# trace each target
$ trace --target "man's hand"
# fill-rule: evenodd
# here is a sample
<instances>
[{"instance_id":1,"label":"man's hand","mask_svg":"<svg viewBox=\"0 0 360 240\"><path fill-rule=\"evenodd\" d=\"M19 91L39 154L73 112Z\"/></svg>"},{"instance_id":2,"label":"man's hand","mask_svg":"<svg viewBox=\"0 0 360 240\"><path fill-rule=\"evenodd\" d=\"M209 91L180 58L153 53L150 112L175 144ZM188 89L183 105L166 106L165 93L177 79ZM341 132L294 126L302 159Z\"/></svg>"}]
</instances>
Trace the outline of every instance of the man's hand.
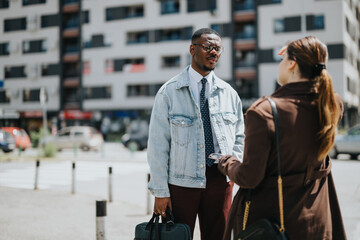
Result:
<instances>
[{"instance_id":1,"label":"man's hand","mask_svg":"<svg viewBox=\"0 0 360 240\"><path fill-rule=\"evenodd\" d=\"M165 218L166 216L166 212L167 206L169 207L172 212L172 206L170 197L163 198L159 198L155 197L154 209L154 213L156 214L160 214L161 216Z\"/></svg>"}]
</instances>

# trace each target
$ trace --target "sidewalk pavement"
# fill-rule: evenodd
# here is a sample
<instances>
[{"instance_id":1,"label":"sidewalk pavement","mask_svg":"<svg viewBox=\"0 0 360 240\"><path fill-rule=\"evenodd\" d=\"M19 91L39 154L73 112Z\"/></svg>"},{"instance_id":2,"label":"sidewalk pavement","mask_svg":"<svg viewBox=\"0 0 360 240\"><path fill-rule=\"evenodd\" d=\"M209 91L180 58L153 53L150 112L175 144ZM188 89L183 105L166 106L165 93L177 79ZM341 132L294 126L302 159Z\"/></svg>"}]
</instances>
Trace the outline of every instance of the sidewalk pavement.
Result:
<instances>
[{"instance_id":1,"label":"sidewalk pavement","mask_svg":"<svg viewBox=\"0 0 360 240\"><path fill-rule=\"evenodd\" d=\"M0 187L0 240L62 240L66 239L87 240L96 239L96 200L103 200L94 196L77 193L73 195L71 193L49 190L34 190ZM115 201L111 203L107 202L106 232L109 240L129 240L134 238L134 230L137 223L150 221L151 215L145 215L145 210L135 205L119 201Z\"/></svg>"}]
</instances>

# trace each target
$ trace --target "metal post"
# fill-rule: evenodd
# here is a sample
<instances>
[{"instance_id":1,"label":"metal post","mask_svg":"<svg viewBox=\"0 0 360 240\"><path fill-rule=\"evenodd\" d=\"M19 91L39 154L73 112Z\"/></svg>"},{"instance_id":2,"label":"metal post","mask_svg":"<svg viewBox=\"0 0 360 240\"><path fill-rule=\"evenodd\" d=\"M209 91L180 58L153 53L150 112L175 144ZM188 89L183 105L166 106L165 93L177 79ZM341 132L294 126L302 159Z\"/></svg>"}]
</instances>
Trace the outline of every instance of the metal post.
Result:
<instances>
[{"instance_id":1,"label":"metal post","mask_svg":"<svg viewBox=\"0 0 360 240\"><path fill-rule=\"evenodd\" d=\"M38 180L39 170L40 162L38 159L36 162L35 176L34 189L34 190L38 190Z\"/></svg>"},{"instance_id":2,"label":"metal post","mask_svg":"<svg viewBox=\"0 0 360 240\"><path fill-rule=\"evenodd\" d=\"M46 91L45 87L41 87L40 92L40 93L39 97L43 112L43 121L44 139L46 138L47 134L47 119L46 104L47 98L46 93Z\"/></svg>"},{"instance_id":3,"label":"metal post","mask_svg":"<svg viewBox=\"0 0 360 240\"><path fill-rule=\"evenodd\" d=\"M76 164L74 161L72 164L72 186L71 193L74 194L75 194L75 174Z\"/></svg>"},{"instance_id":4,"label":"metal post","mask_svg":"<svg viewBox=\"0 0 360 240\"><path fill-rule=\"evenodd\" d=\"M147 202L146 206L147 206L146 210L146 214L149 215L152 213L151 199L151 195L149 190L147 190ZM147 176L147 184L150 180L150 173L148 173Z\"/></svg>"},{"instance_id":5,"label":"metal post","mask_svg":"<svg viewBox=\"0 0 360 240\"><path fill-rule=\"evenodd\" d=\"M112 195L112 167L109 167L109 187L108 185L109 189L109 202L112 202L113 198Z\"/></svg>"},{"instance_id":6,"label":"metal post","mask_svg":"<svg viewBox=\"0 0 360 240\"><path fill-rule=\"evenodd\" d=\"M106 200L101 200L103 201L96 201L96 240L105 240L107 239L106 228L106 214L107 216L106 207Z\"/></svg>"}]
</instances>

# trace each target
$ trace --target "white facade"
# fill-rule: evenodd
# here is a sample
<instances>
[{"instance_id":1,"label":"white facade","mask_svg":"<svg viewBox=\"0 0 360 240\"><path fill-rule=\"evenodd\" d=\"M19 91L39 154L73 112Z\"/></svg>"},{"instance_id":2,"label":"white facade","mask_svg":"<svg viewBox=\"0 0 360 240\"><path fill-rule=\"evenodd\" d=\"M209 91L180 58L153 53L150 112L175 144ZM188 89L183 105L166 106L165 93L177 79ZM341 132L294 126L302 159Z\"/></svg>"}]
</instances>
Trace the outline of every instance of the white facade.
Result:
<instances>
[{"instance_id":1,"label":"white facade","mask_svg":"<svg viewBox=\"0 0 360 240\"><path fill-rule=\"evenodd\" d=\"M26 6L22 6L22 1L9 1L9 8L5 9L0 9L0 43L9 42L9 55L5 56L0 56L0 79L4 81L4 86L2 90L6 90L10 94L11 98L10 103L0 103L0 109L5 110L28 111L26 110L37 111L41 111L40 102L23 102L23 90L30 90L45 87L48 95L47 109L56 111L59 110L60 102L59 89L60 79L58 75L46 77L41 77L41 68L42 64L55 64L59 63L59 27L41 28L41 16L58 13L58 1L48 1L44 4L39 4ZM23 41L39 40L44 39L46 51L39 53L23 54ZM14 31L4 32L4 20L7 19L21 18L26 17L27 26L25 30ZM26 78L13 78L5 80L5 67L20 66L25 65Z\"/></svg>"},{"instance_id":2,"label":"white facade","mask_svg":"<svg viewBox=\"0 0 360 240\"><path fill-rule=\"evenodd\" d=\"M288 42L294 40L310 35L316 36L327 45L338 44L342 44L346 46L345 56L341 59L330 59L327 65L327 69L330 73L333 79L334 87L335 91L339 93L344 102L348 108L358 108L360 91L359 72L357 66L357 62L359 59L359 21L356 17L356 6L358 6L358 1L352 1L352 8L350 8L350 1L335 0L331 1L301 0L303 1L282 0L281 4L260 5L257 12L258 22L258 46L259 50L266 49L274 49L274 53ZM277 77L278 63L273 62L259 64L259 95L261 96L270 94L275 90ZM294 16L301 16L301 31L274 33L274 20L280 17L292 17ZM306 15L324 15L324 29L306 31ZM348 33L347 28L346 17L350 23L350 31L353 37ZM351 86L347 86L349 77Z\"/></svg>"},{"instance_id":3,"label":"white facade","mask_svg":"<svg viewBox=\"0 0 360 240\"><path fill-rule=\"evenodd\" d=\"M213 24L229 23L231 20L231 6L230 1L217 1L217 10L213 15L210 11L206 11L187 13L187 0L180 0L180 9L179 13L161 15L161 8L160 1L151 0L131 0L123 1L111 0L105 1L87 0L83 2L82 10L89 10L89 15L90 23L82 26L83 38L88 39L94 34L103 34L105 40L112 46L99 49L84 49L82 59L90 62L91 73L83 77L83 87L89 87L109 85L112 86L112 98L104 100L85 100L83 105L85 110L122 109L151 109L155 97L149 96L127 97L127 85L140 84L162 84L183 70L190 62L190 56L189 52L190 40L165 41L161 42L142 44L127 44L127 32L145 31L159 29L173 29L187 27L192 27L194 31L200 28L209 27ZM105 73L105 63L107 59L114 59L117 58L144 58L145 71L136 73L122 72ZM129 6L144 5L144 16L142 17L110 21L105 21L105 9L111 7ZM232 77L231 38L223 38L223 44L225 48L215 72L217 75L225 80L230 80ZM180 67L170 68L162 68L161 57L179 55L180 57Z\"/></svg>"}]
</instances>

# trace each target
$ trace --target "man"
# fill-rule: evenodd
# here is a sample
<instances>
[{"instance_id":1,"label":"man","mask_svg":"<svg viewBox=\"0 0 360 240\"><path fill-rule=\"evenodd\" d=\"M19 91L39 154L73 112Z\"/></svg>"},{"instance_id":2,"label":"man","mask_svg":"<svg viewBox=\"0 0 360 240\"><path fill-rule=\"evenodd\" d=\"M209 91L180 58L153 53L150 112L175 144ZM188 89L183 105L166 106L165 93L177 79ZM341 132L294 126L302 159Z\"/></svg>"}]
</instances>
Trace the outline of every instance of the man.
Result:
<instances>
[{"instance_id":1,"label":"man","mask_svg":"<svg viewBox=\"0 0 360 240\"><path fill-rule=\"evenodd\" d=\"M150 167L151 177L148 188L155 197L154 212L165 216L166 207L171 207L176 222L189 224L193 235L196 218L198 214L202 240L221 239L224 231L226 219L231 205L233 183L229 183L224 175L220 173L214 161L208 157L212 153L231 154L242 160L244 141L244 130L241 100L233 88L215 75L213 71L223 50L222 42L218 33L208 28L203 28L198 30L193 34L190 49L192 64L184 69L182 73L174 77L164 84L156 95L150 122L148 146L148 162Z\"/></svg>"}]
</instances>

